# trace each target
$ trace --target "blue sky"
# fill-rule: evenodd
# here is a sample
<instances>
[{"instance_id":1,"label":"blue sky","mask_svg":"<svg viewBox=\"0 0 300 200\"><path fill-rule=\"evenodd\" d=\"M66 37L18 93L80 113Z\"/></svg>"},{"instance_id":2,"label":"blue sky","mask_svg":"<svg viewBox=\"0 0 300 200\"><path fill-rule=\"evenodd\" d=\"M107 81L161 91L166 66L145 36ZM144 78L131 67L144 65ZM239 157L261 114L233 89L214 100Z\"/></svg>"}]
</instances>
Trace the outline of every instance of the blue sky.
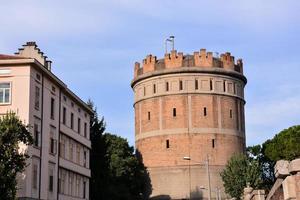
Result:
<instances>
[{"instance_id":1,"label":"blue sky","mask_svg":"<svg viewBox=\"0 0 300 200\"><path fill-rule=\"evenodd\" d=\"M163 57L164 51L163 40L170 35L175 35L175 48L179 51L190 54L202 48L215 52L221 52L229 51L237 58L242 58L244 62L244 68L248 81L246 88L246 123L247 145L261 143L283 129L300 122L300 83L299 79L300 65L300 0L280 0L226 0L211 0L207 1L193 0L153 0L149 1L137 0L87 0L83 1L67 0L61 1L51 0L11 0L0 2L0 53L11 54L27 41L36 41L39 46L53 62L53 72L59 76L73 91L85 100L91 98L97 106L100 115L104 115L107 123L107 131L126 137L130 143L134 145L134 130L133 95L130 85L133 73L133 66L135 61L141 61L146 55L151 53L159 57Z\"/></svg>"}]
</instances>

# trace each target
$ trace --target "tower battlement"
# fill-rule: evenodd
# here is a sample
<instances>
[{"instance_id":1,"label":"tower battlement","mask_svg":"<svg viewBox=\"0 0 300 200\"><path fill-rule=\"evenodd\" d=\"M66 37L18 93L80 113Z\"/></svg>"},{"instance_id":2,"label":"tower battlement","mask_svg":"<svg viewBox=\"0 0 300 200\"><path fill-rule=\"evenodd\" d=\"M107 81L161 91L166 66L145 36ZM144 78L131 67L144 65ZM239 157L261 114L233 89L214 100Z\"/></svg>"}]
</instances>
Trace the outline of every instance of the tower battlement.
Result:
<instances>
[{"instance_id":1,"label":"tower battlement","mask_svg":"<svg viewBox=\"0 0 300 200\"><path fill-rule=\"evenodd\" d=\"M221 68L225 70L237 72L243 74L243 66L242 59L238 59L235 63L235 58L228 52L223 53L219 56L214 56L212 52L207 52L206 49L200 49L200 51L196 51L193 55L186 54L185 56L182 52L178 52L174 50L169 53L165 54L164 59L157 59L157 57L152 55L147 55L145 59L143 59L142 66L137 62L135 63L134 74L134 79L141 75L150 72L167 69L186 67L212 68Z\"/></svg>"}]
</instances>

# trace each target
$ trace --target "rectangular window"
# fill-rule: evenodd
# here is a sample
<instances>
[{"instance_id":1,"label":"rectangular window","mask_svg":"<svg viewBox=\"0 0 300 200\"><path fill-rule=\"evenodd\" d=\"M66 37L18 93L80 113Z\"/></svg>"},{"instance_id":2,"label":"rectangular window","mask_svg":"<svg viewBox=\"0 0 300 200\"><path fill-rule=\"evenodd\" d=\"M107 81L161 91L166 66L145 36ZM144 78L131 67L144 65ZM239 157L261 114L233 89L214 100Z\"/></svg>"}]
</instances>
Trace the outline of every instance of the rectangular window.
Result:
<instances>
[{"instance_id":1,"label":"rectangular window","mask_svg":"<svg viewBox=\"0 0 300 200\"><path fill-rule=\"evenodd\" d=\"M55 139L51 137L50 140L50 153L55 154L56 154L56 140Z\"/></svg>"},{"instance_id":2,"label":"rectangular window","mask_svg":"<svg viewBox=\"0 0 300 200\"><path fill-rule=\"evenodd\" d=\"M83 166L86 167L87 153L88 152L84 151L84 155Z\"/></svg>"},{"instance_id":3,"label":"rectangular window","mask_svg":"<svg viewBox=\"0 0 300 200\"><path fill-rule=\"evenodd\" d=\"M39 146L39 129L38 124L34 124L34 146L37 147Z\"/></svg>"},{"instance_id":4,"label":"rectangular window","mask_svg":"<svg viewBox=\"0 0 300 200\"><path fill-rule=\"evenodd\" d=\"M210 82L210 90L213 90L213 83L211 79Z\"/></svg>"},{"instance_id":5,"label":"rectangular window","mask_svg":"<svg viewBox=\"0 0 300 200\"><path fill-rule=\"evenodd\" d=\"M176 108L173 108L173 117L176 117Z\"/></svg>"},{"instance_id":6,"label":"rectangular window","mask_svg":"<svg viewBox=\"0 0 300 200\"><path fill-rule=\"evenodd\" d=\"M51 119L54 119L55 109L55 102L54 98L51 98L51 111L50 109L51 113L50 112Z\"/></svg>"},{"instance_id":7,"label":"rectangular window","mask_svg":"<svg viewBox=\"0 0 300 200\"><path fill-rule=\"evenodd\" d=\"M78 130L79 135L81 132L81 120L82 119L78 118L78 124L77 122Z\"/></svg>"},{"instance_id":8,"label":"rectangular window","mask_svg":"<svg viewBox=\"0 0 300 200\"><path fill-rule=\"evenodd\" d=\"M152 113L148 112L148 120L152 119L151 118L151 114Z\"/></svg>"},{"instance_id":9,"label":"rectangular window","mask_svg":"<svg viewBox=\"0 0 300 200\"><path fill-rule=\"evenodd\" d=\"M230 118L232 118L233 117L232 110L231 108L230 110Z\"/></svg>"},{"instance_id":10,"label":"rectangular window","mask_svg":"<svg viewBox=\"0 0 300 200\"><path fill-rule=\"evenodd\" d=\"M212 148L215 148L215 139L212 139Z\"/></svg>"},{"instance_id":11,"label":"rectangular window","mask_svg":"<svg viewBox=\"0 0 300 200\"><path fill-rule=\"evenodd\" d=\"M87 123L85 121L84 126L84 137L87 137Z\"/></svg>"},{"instance_id":12,"label":"rectangular window","mask_svg":"<svg viewBox=\"0 0 300 200\"><path fill-rule=\"evenodd\" d=\"M169 91L169 82L166 82L166 91Z\"/></svg>"},{"instance_id":13,"label":"rectangular window","mask_svg":"<svg viewBox=\"0 0 300 200\"><path fill-rule=\"evenodd\" d=\"M155 95L156 91L156 84L154 84L153 87L153 92Z\"/></svg>"},{"instance_id":14,"label":"rectangular window","mask_svg":"<svg viewBox=\"0 0 300 200\"><path fill-rule=\"evenodd\" d=\"M65 126L66 123L66 109L67 108L63 107L63 111L62 122Z\"/></svg>"},{"instance_id":15,"label":"rectangular window","mask_svg":"<svg viewBox=\"0 0 300 200\"><path fill-rule=\"evenodd\" d=\"M62 158L65 158L65 139L61 138L60 141L60 149L59 153Z\"/></svg>"},{"instance_id":16,"label":"rectangular window","mask_svg":"<svg viewBox=\"0 0 300 200\"><path fill-rule=\"evenodd\" d=\"M65 193L64 188L65 190L65 184L66 174L64 170L62 169L60 169L59 172L59 182L58 180L59 188L59 193L63 194Z\"/></svg>"},{"instance_id":17,"label":"rectangular window","mask_svg":"<svg viewBox=\"0 0 300 200\"><path fill-rule=\"evenodd\" d=\"M54 186L53 188L54 184L53 186L54 179L53 181L54 178L52 174L49 176L49 191L52 192L53 192L53 191Z\"/></svg>"},{"instance_id":18,"label":"rectangular window","mask_svg":"<svg viewBox=\"0 0 300 200\"><path fill-rule=\"evenodd\" d=\"M198 90L198 80L195 80L195 90Z\"/></svg>"},{"instance_id":19,"label":"rectangular window","mask_svg":"<svg viewBox=\"0 0 300 200\"><path fill-rule=\"evenodd\" d=\"M11 92L10 83L0 83L0 102L1 104L5 104L10 103L10 94Z\"/></svg>"},{"instance_id":20,"label":"rectangular window","mask_svg":"<svg viewBox=\"0 0 300 200\"><path fill-rule=\"evenodd\" d=\"M204 116L207 116L207 109L208 108L204 107L203 112Z\"/></svg>"},{"instance_id":21,"label":"rectangular window","mask_svg":"<svg viewBox=\"0 0 300 200\"><path fill-rule=\"evenodd\" d=\"M69 146L69 158L72 162L73 160L73 142L70 141Z\"/></svg>"},{"instance_id":22,"label":"rectangular window","mask_svg":"<svg viewBox=\"0 0 300 200\"><path fill-rule=\"evenodd\" d=\"M166 148L170 148L170 145L169 140L166 140Z\"/></svg>"},{"instance_id":23,"label":"rectangular window","mask_svg":"<svg viewBox=\"0 0 300 200\"><path fill-rule=\"evenodd\" d=\"M69 195L72 195L73 197L74 189L73 185L74 181L74 174L71 172L69 172Z\"/></svg>"},{"instance_id":24,"label":"rectangular window","mask_svg":"<svg viewBox=\"0 0 300 200\"><path fill-rule=\"evenodd\" d=\"M226 81L223 81L223 91L226 92Z\"/></svg>"},{"instance_id":25,"label":"rectangular window","mask_svg":"<svg viewBox=\"0 0 300 200\"><path fill-rule=\"evenodd\" d=\"M37 184L38 180L38 167L35 163L33 166L32 184L33 189L37 189L38 187L37 188L38 182Z\"/></svg>"},{"instance_id":26,"label":"rectangular window","mask_svg":"<svg viewBox=\"0 0 300 200\"><path fill-rule=\"evenodd\" d=\"M76 196L78 196L79 198L80 194L80 186L81 178L78 174L76 177Z\"/></svg>"},{"instance_id":27,"label":"rectangular window","mask_svg":"<svg viewBox=\"0 0 300 200\"><path fill-rule=\"evenodd\" d=\"M39 110L40 106L40 89L37 85L35 88L35 109L38 110ZM0 92L0 99L1 97L1 90Z\"/></svg>"},{"instance_id":28,"label":"rectangular window","mask_svg":"<svg viewBox=\"0 0 300 200\"><path fill-rule=\"evenodd\" d=\"M75 128L74 127L74 115L75 114L71 113L71 117L70 124L71 129Z\"/></svg>"},{"instance_id":29,"label":"rectangular window","mask_svg":"<svg viewBox=\"0 0 300 200\"><path fill-rule=\"evenodd\" d=\"M77 154L76 158L77 156L76 161L79 165L80 163L80 154L81 148L80 150L80 145L77 145L77 149L76 147L77 153Z\"/></svg>"},{"instance_id":30,"label":"rectangular window","mask_svg":"<svg viewBox=\"0 0 300 200\"><path fill-rule=\"evenodd\" d=\"M41 78L42 77L38 74L36 74L36 78L39 82Z\"/></svg>"},{"instance_id":31,"label":"rectangular window","mask_svg":"<svg viewBox=\"0 0 300 200\"><path fill-rule=\"evenodd\" d=\"M183 81L181 79L179 82L179 90L183 90Z\"/></svg>"},{"instance_id":32,"label":"rectangular window","mask_svg":"<svg viewBox=\"0 0 300 200\"><path fill-rule=\"evenodd\" d=\"M144 96L146 96L146 88L144 86Z\"/></svg>"},{"instance_id":33,"label":"rectangular window","mask_svg":"<svg viewBox=\"0 0 300 200\"><path fill-rule=\"evenodd\" d=\"M236 83L234 83L233 86L233 91L235 95L236 93Z\"/></svg>"},{"instance_id":34,"label":"rectangular window","mask_svg":"<svg viewBox=\"0 0 300 200\"><path fill-rule=\"evenodd\" d=\"M83 185L83 198L86 198L86 182L84 180Z\"/></svg>"}]
</instances>

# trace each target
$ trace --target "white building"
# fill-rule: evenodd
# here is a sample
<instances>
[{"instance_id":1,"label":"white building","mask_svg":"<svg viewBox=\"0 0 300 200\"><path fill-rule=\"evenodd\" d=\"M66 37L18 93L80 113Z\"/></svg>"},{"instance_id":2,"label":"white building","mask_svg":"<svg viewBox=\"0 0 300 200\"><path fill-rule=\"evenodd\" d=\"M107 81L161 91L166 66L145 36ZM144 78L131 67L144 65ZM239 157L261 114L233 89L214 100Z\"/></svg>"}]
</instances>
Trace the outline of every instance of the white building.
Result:
<instances>
[{"instance_id":1,"label":"white building","mask_svg":"<svg viewBox=\"0 0 300 200\"><path fill-rule=\"evenodd\" d=\"M4 114L10 110L15 111L23 122L30 125L30 131L33 135L35 140L33 146L23 146L22 149L26 150L30 156L26 170L18 178L18 185L19 189L17 194L20 199L66 199L70 200L89 199L89 180L90 176L89 155L91 146L90 137L90 115L93 111L78 97L59 79L51 72L51 63L43 54L34 42L28 42L14 55L0 55L0 114Z\"/></svg>"}]
</instances>

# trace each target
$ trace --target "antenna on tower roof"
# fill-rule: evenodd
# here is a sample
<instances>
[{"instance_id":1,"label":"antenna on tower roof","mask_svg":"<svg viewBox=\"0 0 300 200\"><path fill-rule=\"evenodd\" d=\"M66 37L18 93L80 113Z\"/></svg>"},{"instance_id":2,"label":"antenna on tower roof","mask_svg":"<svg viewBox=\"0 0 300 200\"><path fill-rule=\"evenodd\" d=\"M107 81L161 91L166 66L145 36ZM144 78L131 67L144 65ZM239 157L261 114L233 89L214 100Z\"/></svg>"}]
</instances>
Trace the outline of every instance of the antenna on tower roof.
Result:
<instances>
[{"instance_id":1,"label":"antenna on tower roof","mask_svg":"<svg viewBox=\"0 0 300 200\"><path fill-rule=\"evenodd\" d=\"M170 42L172 46L172 51L174 51L174 42L175 36L168 36L170 37L166 39L165 42L165 53L167 54L168 53L167 46L168 42Z\"/></svg>"}]
</instances>

